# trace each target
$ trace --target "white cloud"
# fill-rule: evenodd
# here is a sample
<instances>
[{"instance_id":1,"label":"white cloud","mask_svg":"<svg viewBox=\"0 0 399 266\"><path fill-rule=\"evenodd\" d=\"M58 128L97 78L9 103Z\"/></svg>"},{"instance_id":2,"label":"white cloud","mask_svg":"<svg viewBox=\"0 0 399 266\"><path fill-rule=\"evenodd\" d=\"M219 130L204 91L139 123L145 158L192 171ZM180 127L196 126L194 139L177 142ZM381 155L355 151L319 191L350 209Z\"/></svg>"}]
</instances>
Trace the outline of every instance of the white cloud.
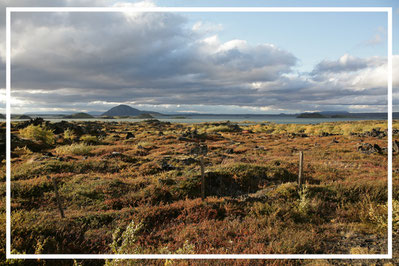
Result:
<instances>
[{"instance_id":1,"label":"white cloud","mask_svg":"<svg viewBox=\"0 0 399 266\"><path fill-rule=\"evenodd\" d=\"M349 54L345 54L338 59L334 61L328 60L323 60L318 64L315 67L312 73L314 75L318 75L326 73L352 72L367 68L368 67L373 67L378 66L383 64L387 60L379 57L361 58L356 57Z\"/></svg>"},{"instance_id":2,"label":"white cloud","mask_svg":"<svg viewBox=\"0 0 399 266\"><path fill-rule=\"evenodd\" d=\"M346 53L335 60L322 60L311 73L296 73L292 70L298 60L293 54L269 43L255 45L243 39L235 39L224 42L219 39L218 34L223 29L222 25L199 21L191 26L184 15L169 13L120 13L101 14L53 14L46 16L35 14L20 14L13 17L13 94L18 101L17 106L29 106L47 109L96 108L122 103L142 104L144 108L167 110L220 111L220 105L234 113L239 107L252 112L276 110L324 110L344 108L355 109L381 109L386 101L386 58L377 57L359 58ZM79 6L89 5L138 6L154 7L154 1L145 1L136 3L105 1L44 1L42 5ZM399 57L394 55L394 88L399 86ZM0 41L0 59L4 62L4 41ZM14 5L30 5L24 1L16 1ZM0 26L0 34L5 29ZM381 29L376 34L383 34Z\"/></svg>"}]
</instances>

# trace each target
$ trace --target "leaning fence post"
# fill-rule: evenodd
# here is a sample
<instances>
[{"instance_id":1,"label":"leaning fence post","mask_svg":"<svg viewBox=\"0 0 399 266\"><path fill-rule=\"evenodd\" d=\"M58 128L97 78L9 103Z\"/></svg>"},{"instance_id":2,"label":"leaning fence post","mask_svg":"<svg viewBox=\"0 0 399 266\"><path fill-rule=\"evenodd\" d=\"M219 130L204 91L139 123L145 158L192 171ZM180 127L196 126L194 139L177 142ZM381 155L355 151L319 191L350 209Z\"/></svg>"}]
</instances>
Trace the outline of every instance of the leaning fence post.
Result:
<instances>
[{"instance_id":1,"label":"leaning fence post","mask_svg":"<svg viewBox=\"0 0 399 266\"><path fill-rule=\"evenodd\" d=\"M55 179L50 177L51 176L47 176L47 179L52 181L55 192L57 203L58 207L60 212L61 218L65 218L64 213L62 206L60 197L59 197L56 181Z\"/></svg>"},{"instance_id":2,"label":"leaning fence post","mask_svg":"<svg viewBox=\"0 0 399 266\"><path fill-rule=\"evenodd\" d=\"M299 153L299 165L298 182L298 186L301 190L302 187L303 179L303 153L301 150Z\"/></svg>"},{"instance_id":3,"label":"leaning fence post","mask_svg":"<svg viewBox=\"0 0 399 266\"><path fill-rule=\"evenodd\" d=\"M202 155L199 159L201 170L201 195L203 201L205 198L205 179L204 164L203 157Z\"/></svg>"},{"instance_id":4,"label":"leaning fence post","mask_svg":"<svg viewBox=\"0 0 399 266\"><path fill-rule=\"evenodd\" d=\"M204 200L206 196L206 192L205 175L205 171L204 156L206 156L208 151L208 148L206 144L203 144L195 143L193 147L190 151L190 154L192 154L196 157L201 169L201 196L202 200Z\"/></svg>"}]
</instances>

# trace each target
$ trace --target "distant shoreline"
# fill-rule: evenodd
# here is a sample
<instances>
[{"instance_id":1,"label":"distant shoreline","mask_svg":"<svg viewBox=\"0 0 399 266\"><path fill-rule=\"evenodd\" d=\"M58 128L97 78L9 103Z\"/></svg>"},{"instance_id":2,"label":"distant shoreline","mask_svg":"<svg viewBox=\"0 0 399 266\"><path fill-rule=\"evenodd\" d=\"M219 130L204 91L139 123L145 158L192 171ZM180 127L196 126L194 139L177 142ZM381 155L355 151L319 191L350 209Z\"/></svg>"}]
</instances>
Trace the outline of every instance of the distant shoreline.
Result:
<instances>
[{"instance_id":1,"label":"distant shoreline","mask_svg":"<svg viewBox=\"0 0 399 266\"><path fill-rule=\"evenodd\" d=\"M230 121L231 123L248 124L276 123L279 124L316 124L328 122L345 122L360 121L383 120L387 121L387 119L375 117L366 118L366 117L325 118L298 118L294 116L285 116L255 115L257 116L249 115L238 116L224 115L214 115L208 116L202 115L194 116L190 115L190 116L179 117L173 116L155 116L153 119L165 122L178 123L193 124L211 122L209 123L224 121ZM78 119L65 118L46 116L41 117L46 121L55 122L65 121L88 122L140 122L152 119L140 118L129 118L107 119L96 117L92 118ZM29 121L29 119L11 119L12 122L16 122ZM4 119L0 119L0 121L7 121Z\"/></svg>"}]
</instances>

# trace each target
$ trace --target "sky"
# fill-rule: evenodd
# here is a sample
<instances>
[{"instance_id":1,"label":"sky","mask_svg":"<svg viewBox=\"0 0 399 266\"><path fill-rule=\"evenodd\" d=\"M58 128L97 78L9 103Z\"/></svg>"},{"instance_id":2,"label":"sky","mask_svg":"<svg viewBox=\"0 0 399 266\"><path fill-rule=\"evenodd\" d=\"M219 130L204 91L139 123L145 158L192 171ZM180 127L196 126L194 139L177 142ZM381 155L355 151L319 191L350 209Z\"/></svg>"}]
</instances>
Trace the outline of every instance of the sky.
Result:
<instances>
[{"instance_id":1,"label":"sky","mask_svg":"<svg viewBox=\"0 0 399 266\"><path fill-rule=\"evenodd\" d=\"M43 113L104 111L118 104L126 104L139 109L168 113L187 112L212 113L292 113L318 111L383 112L387 110L387 15L382 13L153 13L13 13L11 26L12 32L12 102L12 113ZM5 6L131 6L135 7L172 6L386 6L393 8L394 111L399 111L399 80L394 78L399 75L399 1L223 1L128 1L88 0L18 1L0 1L0 34L5 35ZM5 102L5 37L0 41L0 92L0 112L4 112Z\"/></svg>"}]
</instances>

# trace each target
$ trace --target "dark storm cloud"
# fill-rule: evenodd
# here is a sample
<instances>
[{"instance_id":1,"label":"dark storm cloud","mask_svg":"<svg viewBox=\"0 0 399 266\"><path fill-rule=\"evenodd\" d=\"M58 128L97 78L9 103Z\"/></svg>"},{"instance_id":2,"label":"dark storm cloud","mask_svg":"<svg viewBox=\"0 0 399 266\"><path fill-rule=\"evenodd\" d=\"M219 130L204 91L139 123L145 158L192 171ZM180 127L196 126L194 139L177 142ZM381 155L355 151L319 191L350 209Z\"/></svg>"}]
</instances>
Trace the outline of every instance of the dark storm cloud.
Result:
<instances>
[{"instance_id":1,"label":"dark storm cloud","mask_svg":"<svg viewBox=\"0 0 399 266\"><path fill-rule=\"evenodd\" d=\"M57 93L57 89L67 88L71 91L77 89L88 91L95 91L96 100L112 101L118 98L166 103L229 104L224 101L228 98L229 103L250 104L256 90L249 86L254 82L268 82L278 80L283 73L289 73L297 60L292 54L269 44L249 45L245 41L233 40L222 44L216 36L204 36L186 27L186 19L181 15L169 13L147 13L125 14L120 13L102 14L60 14L54 20L58 23L50 23L42 18L39 12L37 21L30 15L31 24L23 26L24 14L20 14L13 19L13 45L12 70L14 90L45 90ZM95 100L88 96L88 100Z\"/></svg>"},{"instance_id":2,"label":"dark storm cloud","mask_svg":"<svg viewBox=\"0 0 399 266\"><path fill-rule=\"evenodd\" d=\"M212 30L200 30L188 26L187 18L183 14L165 13L19 13L13 15L12 26L12 86L13 96L20 101L14 106L71 109L85 109L107 103L133 102L137 104L160 105L201 105L218 106L229 105L280 110L333 110L336 105L386 105L386 59L377 57L361 58L345 55L336 60L324 60L317 64L312 72L299 74L292 72L298 60L294 55L271 44L251 44L243 40L231 40L223 43ZM41 6L77 6L110 5L110 1L48 1L42 1ZM29 6L28 1L16 1L13 5ZM0 58L4 61L4 53L0 53ZM2 63L0 71L5 70Z\"/></svg>"}]
</instances>

